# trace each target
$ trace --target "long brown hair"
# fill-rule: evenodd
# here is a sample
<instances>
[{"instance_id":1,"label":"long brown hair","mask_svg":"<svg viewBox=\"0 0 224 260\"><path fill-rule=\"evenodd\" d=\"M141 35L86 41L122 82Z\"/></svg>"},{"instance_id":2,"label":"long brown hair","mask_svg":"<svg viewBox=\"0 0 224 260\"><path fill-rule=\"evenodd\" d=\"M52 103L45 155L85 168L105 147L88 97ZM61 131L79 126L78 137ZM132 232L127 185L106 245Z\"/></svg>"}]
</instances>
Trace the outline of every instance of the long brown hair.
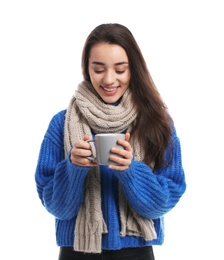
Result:
<instances>
[{"instance_id":1,"label":"long brown hair","mask_svg":"<svg viewBox=\"0 0 224 260\"><path fill-rule=\"evenodd\" d=\"M156 87L148 70L145 60L139 47L135 39L129 29L121 24L113 23L103 24L98 26L90 33L85 42L82 54L82 67L84 80L90 81L90 78L88 70L89 57L91 49L96 43L102 42L119 45L124 48L128 57L131 74L130 84L129 87L132 93L134 105L137 107L138 112L138 116L131 134L131 138L133 136L137 137L145 152L144 162L148 165L154 162L154 169L158 169L165 165L163 163L169 163L164 157L165 150L170 148L173 123L172 119L167 110L167 108L160 95ZM172 155L172 150L170 150L170 155Z\"/></svg>"}]
</instances>

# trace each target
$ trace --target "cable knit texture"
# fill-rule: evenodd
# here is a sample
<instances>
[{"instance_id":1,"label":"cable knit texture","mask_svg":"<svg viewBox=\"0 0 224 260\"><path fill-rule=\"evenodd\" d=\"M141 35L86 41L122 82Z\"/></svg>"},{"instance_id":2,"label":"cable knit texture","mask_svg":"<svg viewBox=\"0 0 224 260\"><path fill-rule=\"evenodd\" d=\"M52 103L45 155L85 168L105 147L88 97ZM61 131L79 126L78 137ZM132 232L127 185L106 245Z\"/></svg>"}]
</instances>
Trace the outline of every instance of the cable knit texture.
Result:
<instances>
[{"instance_id":1,"label":"cable knit texture","mask_svg":"<svg viewBox=\"0 0 224 260\"><path fill-rule=\"evenodd\" d=\"M173 153L172 160L168 167L163 167L157 170L152 171L148 166L134 158L129 168L123 171L112 171L106 166L100 166L101 202L102 211L104 220L107 226L108 232L102 235L102 249L107 250L117 250L122 248L135 247L140 247L154 245L161 245L164 241L164 218L165 214L174 208L184 193L186 188L185 177L182 162L180 142L174 127L172 135ZM85 197L85 188L86 178L90 169L89 167L82 167L72 163L69 156L65 158L64 143L64 128L66 109L55 114L51 119L41 144L35 174L35 178L38 195L43 205L48 212L54 216L55 220L55 232L56 242L58 246L74 247L74 231L78 213ZM121 236L121 230L119 208L119 184L123 192L128 203L137 213L146 218L153 220L157 238L150 240L146 240L139 236ZM165 153L165 158L170 158L170 151L167 149ZM141 133L144 134L144 128Z\"/></svg>"},{"instance_id":2,"label":"cable knit texture","mask_svg":"<svg viewBox=\"0 0 224 260\"><path fill-rule=\"evenodd\" d=\"M64 139L65 155L67 155L72 146L86 134L91 135L91 128L96 133L119 133L131 128L131 125L134 121L137 115L136 111L132 104L131 93L128 88L124 94L121 101L117 106L113 106L106 104L97 97L91 84L87 82L82 82L79 86L68 107L65 122L65 134ZM75 233L74 250L79 251L97 253L101 252L102 248L102 235L108 232L103 216L101 208L101 201L100 166L90 168L86 179L85 188L85 199L79 211L75 228ZM153 221L150 219L143 217L133 210L126 200L121 187L119 187L119 206L121 226L121 236L131 235L134 236L142 236L146 240L151 240L156 238L156 234ZM144 154L137 141L133 139L132 146L134 147L136 159L141 161ZM95 154L95 148L93 144L92 148Z\"/></svg>"}]
</instances>

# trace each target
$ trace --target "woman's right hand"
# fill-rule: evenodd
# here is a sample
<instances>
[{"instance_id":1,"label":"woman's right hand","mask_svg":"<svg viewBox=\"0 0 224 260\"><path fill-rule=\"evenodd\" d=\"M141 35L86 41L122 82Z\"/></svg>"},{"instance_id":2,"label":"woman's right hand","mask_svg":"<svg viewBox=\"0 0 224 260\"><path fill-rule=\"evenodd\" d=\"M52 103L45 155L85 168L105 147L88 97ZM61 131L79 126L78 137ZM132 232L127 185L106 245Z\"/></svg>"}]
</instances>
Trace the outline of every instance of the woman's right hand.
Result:
<instances>
[{"instance_id":1,"label":"woman's right hand","mask_svg":"<svg viewBox=\"0 0 224 260\"><path fill-rule=\"evenodd\" d=\"M70 158L72 163L77 165L80 166L97 166L97 162L93 162L86 158L87 156L91 156L91 147L89 143L87 142L85 142L91 138L87 135L85 135L83 139L75 143L71 151L71 155Z\"/></svg>"}]
</instances>

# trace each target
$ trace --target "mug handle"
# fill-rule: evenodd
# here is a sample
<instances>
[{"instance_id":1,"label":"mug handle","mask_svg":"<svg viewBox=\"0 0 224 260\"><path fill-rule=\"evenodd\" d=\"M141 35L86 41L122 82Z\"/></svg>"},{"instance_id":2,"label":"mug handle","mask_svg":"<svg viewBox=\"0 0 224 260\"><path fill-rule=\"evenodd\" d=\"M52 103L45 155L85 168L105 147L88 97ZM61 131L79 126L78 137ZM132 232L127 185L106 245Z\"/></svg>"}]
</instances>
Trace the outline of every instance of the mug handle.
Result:
<instances>
[{"instance_id":1,"label":"mug handle","mask_svg":"<svg viewBox=\"0 0 224 260\"><path fill-rule=\"evenodd\" d=\"M92 146L91 148L92 156L86 156L86 158L93 162L96 162L97 160L97 158L93 156ZM91 140L87 140L88 143L92 142L96 142L95 141L94 139L89 139Z\"/></svg>"}]
</instances>

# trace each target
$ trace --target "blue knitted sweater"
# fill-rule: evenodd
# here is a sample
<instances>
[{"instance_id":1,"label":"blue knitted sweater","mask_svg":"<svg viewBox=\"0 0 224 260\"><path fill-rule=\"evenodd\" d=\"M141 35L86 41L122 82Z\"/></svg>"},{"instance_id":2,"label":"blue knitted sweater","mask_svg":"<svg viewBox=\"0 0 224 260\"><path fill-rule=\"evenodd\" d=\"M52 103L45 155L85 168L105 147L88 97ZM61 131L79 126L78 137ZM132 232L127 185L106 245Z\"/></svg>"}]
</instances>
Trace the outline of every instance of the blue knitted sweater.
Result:
<instances>
[{"instance_id":1,"label":"blue knitted sweater","mask_svg":"<svg viewBox=\"0 0 224 260\"><path fill-rule=\"evenodd\" d=\"M128 247L138 247L150 245L159 245L163 243L164 239L164 225L163 221L164 215L172 209L177 203L185 191L186 187L184 172L182 167L180 143L174 128L173 135L174 152L172 161L168 168L162 168L157 171L152 172L150 168L142 162L133 160L129 168L123 171L112 171L106 166L100 166L101 180L102 206L103 216L108 228L108 234L104 234L102 238L102 249L108 249L113 250ZM65 159L64 152L64 123L66 109L55 115L52 119L47 130L41 145L38 161L35 174L35 180L39 197L46 210L55 216L56 232L56 241L58 246L73 246L74 240L74 227L79 209L84 197L84 185L86 176L90 167L82 167L72 164L69 158ZM157 234L157 238L151 241L146 241L142 238L133 236L120 237L120 229L118 199L118 182L120 182L123 188L127 200L136 211L143 216L153 220ZM167 152L164 156L168 156Z\"/></svg>"}]
</instances>

